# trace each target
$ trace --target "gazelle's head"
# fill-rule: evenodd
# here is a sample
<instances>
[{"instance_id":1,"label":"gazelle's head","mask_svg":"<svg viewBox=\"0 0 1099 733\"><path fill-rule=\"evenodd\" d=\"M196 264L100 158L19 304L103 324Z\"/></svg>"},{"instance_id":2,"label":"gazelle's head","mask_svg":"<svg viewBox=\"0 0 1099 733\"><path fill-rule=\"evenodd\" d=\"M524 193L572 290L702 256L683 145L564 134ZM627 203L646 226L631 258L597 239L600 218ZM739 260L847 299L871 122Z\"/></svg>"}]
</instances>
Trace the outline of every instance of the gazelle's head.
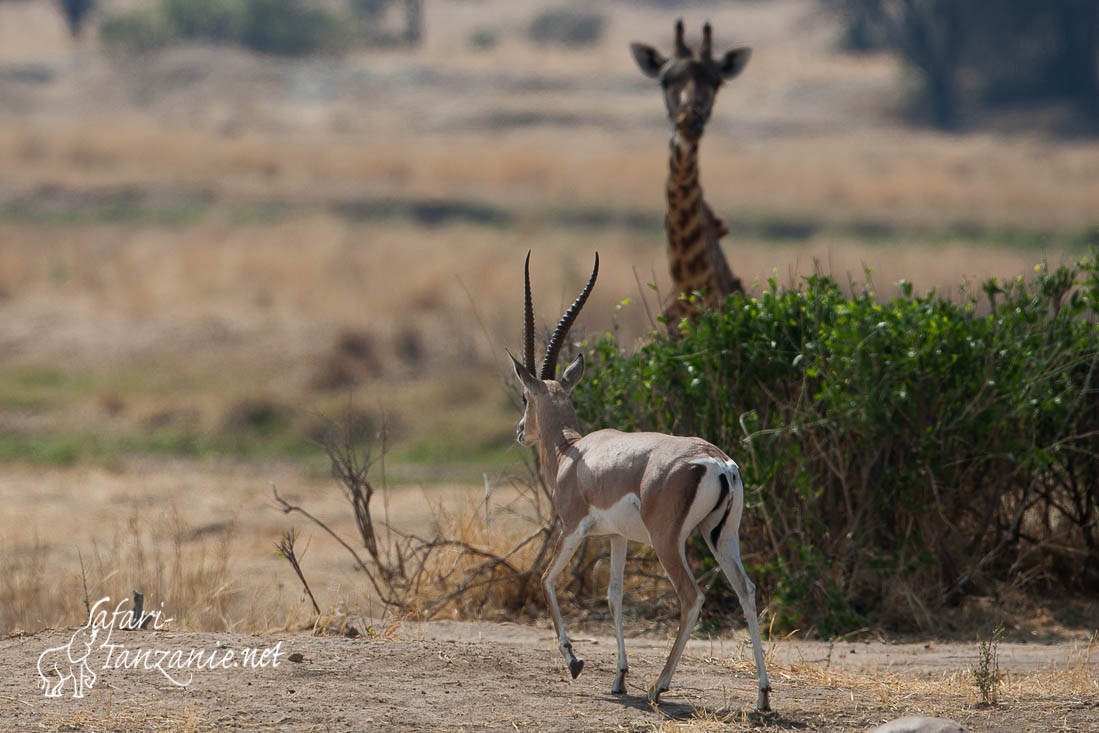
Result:
<instances>
[{"instance_id":1,"label":"gazelle's head","mask_svg":"<svg viewBox=\"0 0 1099 733\"><path fill-rule=\"evenodd\" d=\"M704 24L702 41L697 55L685 44L683 22L679 19L676 24L675 51L673 58L667 58L651 46L640 43L632 43L629 49L644 75L660 80L662 86L669 119L681 136L691 142L700 139L711 114L717 91L723 83L736 77L746 66L751 55L751 48L736 48L715 59L712 52L712 31L709 23Z\"/></svg>"},{"instance_id":2,"label":"gazelle's head","mask_svg":"<svg viewBox=\"0 0 1099 733\"><path fill-rule=\"evenodd\" d=\"M524 361L520 362L508 352L515 372L523 386L524 414L517 425L516 440L523 445L535 445L550 431L576 427L578 422L571 400L571 391L581 379L584 371L583 355L579 354L566 368L560 379L556 379L556 369L560 351L568 332L594 287L598 272L599 261L596 253L593 270L587 284L559 321L549 341L540 371L536 374L534 363L534 320L529 271L530 254L528 251L525 267L524 352Z\"/></svg>"}]
</instances>

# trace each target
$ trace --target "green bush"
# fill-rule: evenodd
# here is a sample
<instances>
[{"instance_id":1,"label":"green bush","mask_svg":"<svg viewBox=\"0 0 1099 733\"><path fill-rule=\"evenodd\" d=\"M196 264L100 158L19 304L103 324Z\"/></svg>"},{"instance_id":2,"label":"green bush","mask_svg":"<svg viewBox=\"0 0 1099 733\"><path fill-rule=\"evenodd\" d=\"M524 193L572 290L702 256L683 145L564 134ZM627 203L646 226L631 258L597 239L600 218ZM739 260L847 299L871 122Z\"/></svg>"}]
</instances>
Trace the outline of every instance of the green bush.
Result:
<instances>
[{"instance_id":1,"label":"green bush","mask_svg":"<svg viewBox=\"0 0 1099 733\"><path fill-rule=\"evenodd\" d=\"M480 27L471 32L468 40L468 44L471 49L478 51L487 51L496 48L499 42L499 38L496 31L488 28Z\"/></svg>"},{"instance_id":2,"label":"green bush","mask_svg":"<svg viewBox=\"0 0 1099 733\"><path fill-rule=\"evenodd\" d=\"M176 37L183 39L222 43L234 43L242 38L245 27L245 15L246 3L232 0L161 0L161 12Z\"/></svg>"},{"instance_id":3,"label":"green bush","mask_svg":"<svg viewBox=\"0 0 1099 733\"><path fill-rule=\"evenodd\" d=\"M300 0L247 0L242 41L246 47L261 53L296 56L314 53L323 49L336 47L341 25L334 17L322 10L305 7Z\"/></svg>"},{"instance_id":4,"label":"green bush","mask_svg":"<svg viewBox=\"0 0 1099 733\"><path fill-rule=\"evenodd\" d=\"M757 298L731 296L723 310L706 313L694 324L683 324L676 339L662 334L628 354L610 333L589 343L590 369L574 396L580 416L590 425L701 435L727 450L741 464L750 496L742 535L746 561L770 601L778 629L813 628L826 636L871 622L905 629L930 626L936 610L1007 584L1042 592L1099 591L1099 268L1093 255L1074 266L1001 285L993 281L959 300L914 293L909 285L895 301L880 303L869 286L850 298L828 277L810 277L798 288L780 289L774 282Z\"/></svg>"},{"instance_id":5,"label":"green bush","mask_svg":"<svg viewBox=\"0 0 1099 733\"><path fill-rule=\"evenodd\" d=\"M341 20L327 11L308 7L300 0L160 0L157 5L108 18L101 25L101 35L107 45L125 52L147 52L159 49L177 40L240 45L260 53L295 56L342 48L346 39Z\"/></svg>"},{"instance_id":6,"label":"green bush","mask_svg":"<svg viewBox=\"0 0 1099 733\"><path fill-rule=\"evenodd\" d=\"M528 39L538 43L549 43L570 46L588 46L596 44L602 36L606 20L603 15L589 11L557 9L543 12L532 21L528 31Z\"/></svg>"},{"instance_id":7,"label":"green bush","mask_svg":"<svg viewBox=\"0 0 1099 733\"><path fill-rule=\"evenodd\" d=\"M147 53L162 48L170 42L173 34L166 17L156 8L142 8L132 12L107 18L100 24L100 38L107 48L135 54Z\"/></svg>"}]
</instances>

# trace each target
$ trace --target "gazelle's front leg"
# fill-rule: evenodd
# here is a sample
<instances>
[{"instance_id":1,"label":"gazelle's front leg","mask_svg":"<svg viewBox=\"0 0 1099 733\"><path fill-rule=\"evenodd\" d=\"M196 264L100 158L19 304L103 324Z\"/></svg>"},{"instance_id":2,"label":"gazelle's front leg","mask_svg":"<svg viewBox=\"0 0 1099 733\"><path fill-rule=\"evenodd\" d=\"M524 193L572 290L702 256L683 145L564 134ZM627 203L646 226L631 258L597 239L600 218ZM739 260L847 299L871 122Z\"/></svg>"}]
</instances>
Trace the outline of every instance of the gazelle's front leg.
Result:
<instances>
[{"instance_id":1,"label":"gazelle's front leg","mask_svg":"<svg viewBox=\"0 0 1099 733\"><path fill-rule=\"evenodd\" d=\"M627 555L628 540L624 536L616 535L610 537L611 550L610 555L610 579L608 587L608 600L612 613L615 626L618 656L616 676L611 689L611 694L622 694L626 693L625 678L628 669L628 665L623 635L622 618L622 602L625 564Z\"/></svg>"},{"instance_id":2,"label":"gazelle's front leg","mask_svg":"<svg viewBox=\"0 0 1099 733\"><path fill-rule=\"evenodd\" d=\"M565 658L568 668L573 679L579 676L584 666L584 661L575 655L565 629L555 590L555 582L557 577L569 563L586 535L590 527L590 521L586 520L566 534L564 532L558 540L553 557L542 578L544 592L558 638L559 647Z\"/></svg>"}]
</instances>

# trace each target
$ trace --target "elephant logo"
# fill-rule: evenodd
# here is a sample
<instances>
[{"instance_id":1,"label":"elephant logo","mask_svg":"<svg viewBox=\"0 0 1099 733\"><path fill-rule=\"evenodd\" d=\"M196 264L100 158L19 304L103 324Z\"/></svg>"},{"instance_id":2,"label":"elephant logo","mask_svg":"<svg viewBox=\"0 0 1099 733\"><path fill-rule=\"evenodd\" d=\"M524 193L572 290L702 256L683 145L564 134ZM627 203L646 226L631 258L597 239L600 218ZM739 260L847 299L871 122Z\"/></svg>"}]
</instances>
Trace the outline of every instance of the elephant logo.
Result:
<instances>
[{"instance_id":1,"label":"elephant logo","mask_svg":"<svg viewBox=\"0 0 1099 733\"><path fill-rule=\"evenodd\" d=\"M71 681L73 698L83 698L85 690L90 690L96 679L96 675L89 662L89 658L95 644L99 630L91 624L90 618L88 625L78 628L66 644L46 649L40 655L37 662L37 670L40 677L40 683L46 697L61 697L66 684Z\"/></svg>"}]
</instances>

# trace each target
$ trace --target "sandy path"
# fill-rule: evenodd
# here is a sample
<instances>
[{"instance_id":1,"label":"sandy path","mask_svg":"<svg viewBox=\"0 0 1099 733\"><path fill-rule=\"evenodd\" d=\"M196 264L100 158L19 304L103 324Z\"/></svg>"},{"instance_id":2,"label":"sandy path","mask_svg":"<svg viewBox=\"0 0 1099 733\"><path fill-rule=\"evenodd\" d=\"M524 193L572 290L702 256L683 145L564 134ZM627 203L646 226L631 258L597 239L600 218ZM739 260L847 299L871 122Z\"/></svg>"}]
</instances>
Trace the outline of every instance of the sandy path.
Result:
<instances>
[{"instance_id":1,"label":"sandy path","mask_svg":"<svg viewBox=\"0 0 1099 733\"><path fill-rule=\"evenodd\" d=\"M578 681L569 680L547 630L507 624L432 623L403 625L387 638L314 637L302 632L250 635L162 632L113 632L111 642L125 647L92 649L96 681L83 699L72 699L70 684L61 698L47 699L40 688L35 662L45 649L67 643L73 630L55 630L0 640L0 705L7 730L481 730L627 730L678 729L858 731L903 714L947 714L977 731L1099 731L1099 690L1094 690L1096 671L1083 642L1000 645L1000 669L1011 678L1004 683L1002 705L993 709L979 707L969 670L977 659L975 645L951 643L924 644L781 642L768 645L776 712L762 717L753 711L755 675L740 638L691 642L673 687L658 711L646 704L642 688L659 672L668 642L654 639L631 640L630 695L618 697L607 694L614 665L614 639L576 634L574 641L589 665ZM177 687L156 669L113 668L108 660L139 649L234 654L224 668L195 670L191 679L177 669L170 674L190 684ZM267 650L266 665L242 665L244 649Z\"/></svg>"}]
</instances>

